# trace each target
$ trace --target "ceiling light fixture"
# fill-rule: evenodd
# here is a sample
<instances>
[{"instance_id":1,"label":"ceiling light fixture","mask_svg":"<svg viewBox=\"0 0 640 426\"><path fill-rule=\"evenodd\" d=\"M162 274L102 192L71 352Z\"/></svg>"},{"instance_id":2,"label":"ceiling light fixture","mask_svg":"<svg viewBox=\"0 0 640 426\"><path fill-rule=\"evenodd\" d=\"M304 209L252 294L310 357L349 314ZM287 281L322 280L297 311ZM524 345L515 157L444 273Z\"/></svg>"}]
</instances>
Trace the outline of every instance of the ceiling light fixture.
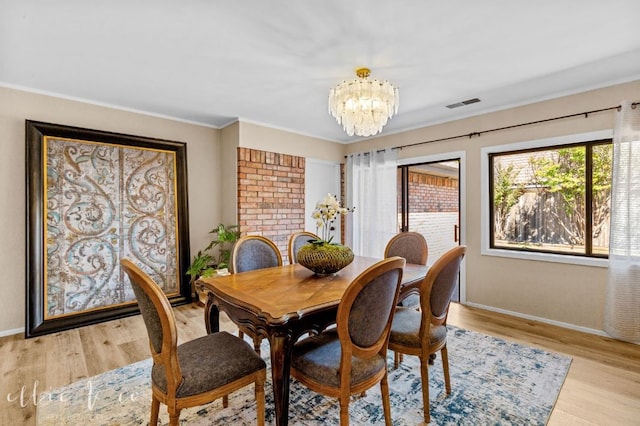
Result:
<instances>
[{"instance_id":1,"label":"ceiling light fixture","mask_svg":"<svg viewBox=\"0 0 640 426\"><path fill-rule=\"evenodd\" d=\"M387 81L368 80L371 71L367 68L361 68L356 70L357 79L342 82L330 90L328 105L329 111L349 136L371 136L381 132L383 127L387 122L398 111L399 97L399 90Z\"/></svg>"}]
</instances>

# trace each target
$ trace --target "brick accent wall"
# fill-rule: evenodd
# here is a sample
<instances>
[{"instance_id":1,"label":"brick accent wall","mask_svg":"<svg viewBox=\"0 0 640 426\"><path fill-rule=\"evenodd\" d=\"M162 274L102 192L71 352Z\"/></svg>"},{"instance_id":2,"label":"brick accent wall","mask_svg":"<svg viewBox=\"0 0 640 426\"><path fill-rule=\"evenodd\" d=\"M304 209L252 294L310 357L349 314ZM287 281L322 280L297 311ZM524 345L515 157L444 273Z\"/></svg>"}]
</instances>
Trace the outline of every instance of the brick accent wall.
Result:
<instances>
[{"instance_id":1,"label":"brick accent wall","mask_svg":"<svg viewBox=\"0 0 640 426\"><path fill-rule=\"evenodd\" d=\"M454 179L422 173L410 172L408 177L409 185L409 201L410 213L433 212L458 212L458 180ZM398 172L398 205L401 205L401 195L400 172Z\"/></svg>"},{"instance_id":2,"label":"brick accent wall","mask_svg":"<svg viewBox=\"0 0 640 426\"><path fill-rule=\"evenodd\" d=\"M242 235L255 234L264 236L272 240L278 247L282 254L284 263L288 263L287 248L289 236L294 232L304 230L305 222L304 218L305 210L304 196L305 186L305 158L289 155L262 151L239 147L238 152L238 192L237 196L238 208L238 222Z\"/></svg>"}]
</instances>

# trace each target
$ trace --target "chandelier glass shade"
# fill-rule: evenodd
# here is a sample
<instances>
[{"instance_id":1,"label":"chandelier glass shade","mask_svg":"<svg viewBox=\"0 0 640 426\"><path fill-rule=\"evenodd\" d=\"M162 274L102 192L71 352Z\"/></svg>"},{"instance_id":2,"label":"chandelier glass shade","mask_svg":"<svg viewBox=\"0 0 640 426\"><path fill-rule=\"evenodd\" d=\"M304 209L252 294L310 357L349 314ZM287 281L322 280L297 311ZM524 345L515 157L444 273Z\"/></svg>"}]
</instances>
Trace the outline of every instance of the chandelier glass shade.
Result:
<instances>
[{"instance_id":1,"label":"chandelier glass shade","mask_svg":"<svg viewBox=\"0 0 640 426\"><path fill-rule=\"evenodd\" d=\"M344 131L350 136L372 136L381 132L383 127L387 122L398 111L399 97L399 90L387 81L369 80L370 70L366 68L356 70L357 79L342 82L330 90L328 105L330 114L337 120L338 124L342 124Z\"/></svg>"}]
</instances>

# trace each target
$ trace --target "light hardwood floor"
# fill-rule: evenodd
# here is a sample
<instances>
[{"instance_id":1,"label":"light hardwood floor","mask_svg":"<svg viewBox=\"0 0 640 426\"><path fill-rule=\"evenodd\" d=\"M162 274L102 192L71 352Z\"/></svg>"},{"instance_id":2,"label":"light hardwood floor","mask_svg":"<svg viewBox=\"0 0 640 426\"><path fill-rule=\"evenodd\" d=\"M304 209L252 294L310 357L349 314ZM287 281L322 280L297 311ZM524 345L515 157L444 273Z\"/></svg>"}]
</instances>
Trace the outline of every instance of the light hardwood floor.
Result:
<instances>
[{"instance_id":1,"label":"light hardwood floor","mask_svg":"<svg viewBox=\"0 0 640 426\"><path fill-rule=\"evenodd\" d=\"M567 355L573 358L570 370L550 419L549 425L640 425L640 347L606 338L454 304L450 309L449 324ZM149 357L148 340L141 316L136 316L26 340L21 334L0 338L0 354L2 378L0 385L0 425L35 425L36 405L33 398L34 387L37 393L56 388ZM205 334L202 308L190 304L175 309L179 330L180 343ZM233 324L221 317L223 329L234 330Z\"/></svg>"}]
</instances>

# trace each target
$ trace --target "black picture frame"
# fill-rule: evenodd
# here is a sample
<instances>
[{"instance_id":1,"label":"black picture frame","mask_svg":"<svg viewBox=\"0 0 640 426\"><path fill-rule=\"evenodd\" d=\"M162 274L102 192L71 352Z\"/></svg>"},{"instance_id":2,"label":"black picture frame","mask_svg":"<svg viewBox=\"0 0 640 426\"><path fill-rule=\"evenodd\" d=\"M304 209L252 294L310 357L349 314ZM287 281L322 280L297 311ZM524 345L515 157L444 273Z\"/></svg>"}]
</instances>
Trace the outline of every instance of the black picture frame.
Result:
<instances>
[{"instance_id":1,"label":"black picture frame","mask_svg":"<svg viewBox=\"0 0 640 426\"><path fill-rule=\"evenodd\" d=\"M48 141L52 147L56 143L64 148L65 156L58 162L68 162L69 150L73 151L74 146L104 148L112 152L124 152L128 154L111 155L124 161L135 156L152 155L168 159L166 170L174 172L165 174L164 182L170 181L172 196L166 197L171 206L163 208L168 212L172 243L166 252L165 265L173 274L167 273L172 291L165 291L172 305L178 305L191 302L191 286L187 271L190 262L189 241L187 168L186 143L89 129L29 120L25 120L26 152L26 319L25 337L29 338L132 315L139 313L135 298L120 303L108 304L68 313L50 315L50 304L46 307L49 285L53 289L59 288L47 272L54 270L47 262L55 257L48 258L48 254L58 249L51 246L51 218L54 214L48 208L52 204L49 195L55 171L56 154L44 152ZM119 264L121 253L112 247L110 258L112 262L110 280L125 280ZM115 227L110 230L112 241L125 239L124 233L114 232ZM54 259L83 259L81 249L75 257L58 256ZM127 280L126 284L118 284L120 292L129 285ZM119 171L119 182L124 182L124 172ZM102 215L99 209L92 208L96 215ZM78 298L88 292L77 291ZM110 204L123 209L117 202ZM121 185L119 190L131 188ZM96 285L97 294L102 290ZM109 275L104 272L95 276ZM78 162L70 162L77 167ZM133 231L128 229L129 234L133 235ZM119 293L112 290L109 294ZM127 169L121 166L117 170ZM64 147L65 142L71 147ZM85 156L82 161L89 161ZM74 305L66 303L59 305Z\"/></svg>"}]
</instances>

